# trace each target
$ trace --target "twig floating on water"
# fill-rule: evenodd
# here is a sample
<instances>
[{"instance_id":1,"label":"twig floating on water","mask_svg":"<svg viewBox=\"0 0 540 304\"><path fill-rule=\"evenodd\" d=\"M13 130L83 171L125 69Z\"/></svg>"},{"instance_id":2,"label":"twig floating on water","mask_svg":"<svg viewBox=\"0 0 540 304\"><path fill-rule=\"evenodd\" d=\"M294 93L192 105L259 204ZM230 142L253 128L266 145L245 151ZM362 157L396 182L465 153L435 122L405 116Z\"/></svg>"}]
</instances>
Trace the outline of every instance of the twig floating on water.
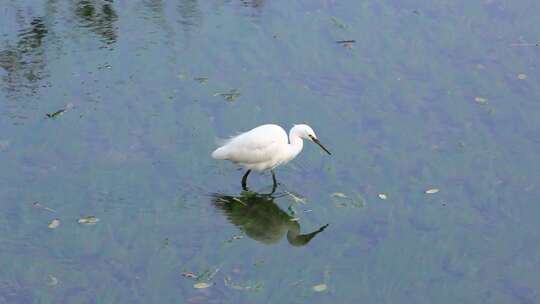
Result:
<instances>
[{"instance_id":1,"label":"twig floating on water","mask_svg":"<svg viewBox=\"0 0 540 304\"><path fill-rule=\"evenodd\" d=\"M220 93L220 92L214 94L214 96L220 96L224 97L227 101L232 102L237 98L240 96L240 91L237 89L233 89L228 92L224 92Z\"/></svg>"},{"instance_id":2,"label":"twig floating on water","mask_svg":"<svg viewBox=\"0 0 540 304\"><path fill-rule=\"evenodd\" d=\"M75 108L73 103L67 103L63 108L51 113L46 113L46 116L49 118L54 118L61 115L66 111L69 109Z\"/></svg>"},{"instance_id":3,"label":"twig floating on water","mask_svg":"<svg viewBox=\"0 0 540 304\"><path fill-rule=\"evenodd\" d=\"M63 114L66 110L65 109L62 109L58 110L54 112L50 113L46 113L46 116L49 118L54 118L58 116Z\"/></svg>"},{"instance_id":4,"label":"twig floating on water","mask_svg":"<svg viewBox=\"0 0 540 304\"><path fill-rule=\"evenodd\" d=\"M202 84L204 84L208 82L208 78L206 77L198 77L194 78L194 80Z\"/></svg>"},{"instance_id":5,"label":"twig floating on water","mask_svg":"<svg viewBox=\"0 0 540 304\"><path fill-rule=\"evenodd\" d=\"M57 212L53 209L42 205L37 201L32 204L32 205L34 208L41 209L52 212Z\"/></svg>"}]
</instances>

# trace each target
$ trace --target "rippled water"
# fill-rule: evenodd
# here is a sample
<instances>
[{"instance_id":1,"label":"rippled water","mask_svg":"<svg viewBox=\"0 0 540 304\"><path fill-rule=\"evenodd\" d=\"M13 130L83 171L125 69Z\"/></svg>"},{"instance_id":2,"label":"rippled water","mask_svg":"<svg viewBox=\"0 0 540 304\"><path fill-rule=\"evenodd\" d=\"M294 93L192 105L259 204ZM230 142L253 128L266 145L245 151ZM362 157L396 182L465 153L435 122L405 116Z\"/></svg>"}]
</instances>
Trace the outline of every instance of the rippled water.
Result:
<instances>
[{"instance_id":1,"label":"rippled water","mask_svg":"<svg viewBox=\"0 0 540 304\"><path fill-rule=\"evenodd\" d=\"M396 1L315 0L141 1L5 1L0 4L0 200L0 303L539 303L540 203L540 97L538 1ZM243 173L230 164L210 159L216 140L270 121L288 128L295 123L309 123L334 155L330 157L308 142L297 159L276 171L280 184L274 196L265 195L271 188L271 175L250 175L251 191L242 191L240 180ZM93 225L78 224L77 220L86 215L100 219ZM57 229L47 228L53 219L61 220ZM434 187L439 193L424 193Z\"/></svg>"}]
</instances>

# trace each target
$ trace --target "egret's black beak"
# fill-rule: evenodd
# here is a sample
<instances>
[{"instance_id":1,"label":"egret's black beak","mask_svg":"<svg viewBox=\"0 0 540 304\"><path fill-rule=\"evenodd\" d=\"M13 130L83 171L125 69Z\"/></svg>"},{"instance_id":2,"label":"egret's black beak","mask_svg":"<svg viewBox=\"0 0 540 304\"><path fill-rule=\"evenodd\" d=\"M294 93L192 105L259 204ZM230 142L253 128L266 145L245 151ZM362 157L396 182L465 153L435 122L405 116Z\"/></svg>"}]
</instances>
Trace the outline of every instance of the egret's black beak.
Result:
<instances>
[{"instance_id":1,"label":"egret's black beak","mask_svg":"<svg viewBox=\"0 0 540 304\"><path fill-rule=\"evenodd\" d=\"M321 147L324 151L330 155L331 155L330 151L329 151L322 145L318 139L312 137L312 141Z\"/></svg>"}]
</instances>

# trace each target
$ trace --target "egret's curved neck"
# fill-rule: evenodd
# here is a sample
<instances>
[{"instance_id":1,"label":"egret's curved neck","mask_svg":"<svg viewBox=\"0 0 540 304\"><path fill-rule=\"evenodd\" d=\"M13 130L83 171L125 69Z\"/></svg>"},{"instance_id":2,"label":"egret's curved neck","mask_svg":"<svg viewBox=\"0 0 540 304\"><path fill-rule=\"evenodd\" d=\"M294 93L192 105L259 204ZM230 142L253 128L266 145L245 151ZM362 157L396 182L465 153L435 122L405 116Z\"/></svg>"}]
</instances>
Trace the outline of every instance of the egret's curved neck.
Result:
<instances>
[{"instance_id":1,"label":"egret's curved neck","mask_svg":"<svg viewBox=\"0 0 540 304\"><path fill-rule=\"evenodd\" d=\"M289 134L289 145L290 151L292 158L296 157L301 151L303 147L303 142L302 138L298 135L298 130L295 125L290 131Z\"/></svg>"},{"instance_id":2,"label":"egret's curved neck","mask_svg":"<svg viewBox=\"0 0 540 304\"><path fill-rule=\"evenodd\" d=\"M294 246L303 246L310 242L311 239L315 237L318 233L322 232L328 225L323 226L317 230L307 234L300 234L300 227L298 223L297 222L293 222L289 225L288 229L289 229L287 233L287 239L290 244Z\"/></svg>"}]
</instances>

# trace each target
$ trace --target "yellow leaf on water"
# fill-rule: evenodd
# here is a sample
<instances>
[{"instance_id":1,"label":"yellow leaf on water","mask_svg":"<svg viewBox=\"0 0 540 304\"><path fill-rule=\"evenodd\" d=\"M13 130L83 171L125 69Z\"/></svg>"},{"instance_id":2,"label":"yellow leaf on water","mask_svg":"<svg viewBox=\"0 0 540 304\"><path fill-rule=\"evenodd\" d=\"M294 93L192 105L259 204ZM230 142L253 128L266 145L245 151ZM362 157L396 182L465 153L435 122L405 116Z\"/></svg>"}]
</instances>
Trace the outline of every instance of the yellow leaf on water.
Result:
<instances>
[{"instance_id":1,"label":"yellow leaf on water","mask_svg":"<svg viewBox=\"0 0 540 304\"><path fill-rule=\"evenodd\" d=\"M52 275L48 275L49 279L48 283L46 284L50 286L54 286L58 285L59 281L56 277Z\"/></svg>"},{"instance_id":2,"label":"yellow leaf on water","mask_svg":"<svg viewBox=\"0 0 540 304\"><path fill-rule=\"evenodd\" d=\"M205 282L200 282L195 284L192 286L196 289L205 289L213 285Z\"/></svg>"},{"instance_id":3,"label":"yellow leaf on water","mask_svg":"<svg viewBox=\"0 0 540 304\"><path fill-rule=\"evenodd\" d=\"M54 219L48 224L48 228L50 229L54 229L57 228L60 224L60 220L58 219Z\"/></svg>"},{"instance_id":4,"label":"yellow leaf on water","mask_svg":"<svg viewBox=\"0 0 540 304\"><path fill-rule=\"evenodd\" d=\"M80 218L76 221L80 224L84 224L91 225L95 224L100 221L99 220L97 217L93 216L85 216Z\"/></svg>"},{"instance_id":5,"label":"yellow leaf on water","mask_svg":"<svg viewBox=\"0 0 540 304\"><path fill-rule=\"evenodd\" d=\"M439 192L440 190L436 188L432 188L427 190L424 192L427 194L434 194Z\"/></svg>"},{"instance_id":6,"label":"yellow leaf on water","mask_svg":"<svg viewBox=\"0 0 540 304\"><path fill-rule=\"evenodd\" d=\"M334 197L343 198L347 198L347 197L344 193L340 192L336 192L331 195Z\"/></svg>"},{"instance_id":7,"label":"yellow leaf on water","mask_svg":"<svg viewBox=\"0 0 540 304\"><path fill-rule=\"evenodd\" d=\"M485 104L487 103L487 99L482 97L475 97L475 99L474 99L477 103L481 104Z\"/></svg>"},{"instance_id":8,"label":"yellow leaf on water","mask_svg":"<svg viewBox=\"0 0 540 304\"><path fill-rule=\"evenodd\" d=\"M327 289L327 285L323 283L323 284L314 285L312 288L315 292L323 292Z\"/></svg>"}]
</instances>

